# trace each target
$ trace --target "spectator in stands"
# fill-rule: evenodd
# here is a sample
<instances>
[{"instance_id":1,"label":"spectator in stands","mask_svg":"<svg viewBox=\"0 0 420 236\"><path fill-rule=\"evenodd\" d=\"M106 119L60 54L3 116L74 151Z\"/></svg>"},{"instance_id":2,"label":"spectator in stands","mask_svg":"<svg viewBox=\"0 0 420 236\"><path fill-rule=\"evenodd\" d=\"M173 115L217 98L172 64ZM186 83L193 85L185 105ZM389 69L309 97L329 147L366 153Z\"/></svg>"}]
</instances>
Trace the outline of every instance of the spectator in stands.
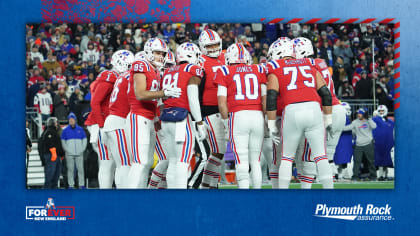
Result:
<instances>
[{"instance_id":1,"label":"spectator in stands","mask_svg":"<svg viewBox=\"0 0 420 236\"><path fill-rule=\"evenodd\" d=\"M89 82L89 87L90 85L96 78L96 77L94 72L89 72L88 77L89 78L87 78Z\"/></svg>"},{"instance_id":2,"label":"spectator in stands","mask_svg":"<svg viewBox=\"0 0 420 236\"><path fill-rule=\"evenodd\" d=\"M363 34L362 39L363 37L363 41L361 43L361 47L364 52L365 52L369 51L372 46L372 39L373 41L375 37L375 33L374 32L371 24L367 24L366 26L366 30Z\"/></svg>"},{"instance_id":3,"label":"spectator in stands","mask_svg":"<svg viewBox=\"0 0 420 236\"><path fill-rule=\"evenodd\" d=\"M349 99L354 97L354 92L353 88L350 84L348 80L346 80L348 79L344 80L342 84L338 87L338 91L337 95L339 99Z\"/></svg>"},{"instance_id":4,"label":"spectator in stands","mask_svg":"<svg viewBox=\"0 0 420 236\"><path fill-rule=\"evenodd\" d=\"M88 34L83 34L82 39L80 42L80 50L81 52L85 52L88 48L88 44L89 42L94 40L94 33L90 31L88 32L86 33Z\"/></svg>"},{"instance_id":5,"label":"spectator in stands","mask_svg":"<svg viewBox=\"0 0 420 236\"><path fill-rule=\"evenodd\" d=\"M54 76L50 78L49 83L48 85L50 86L50 90L54 93L57 93L58 92L58 88L59 84L57 81L56 76L55 78Z\"/></svg>"},{"instance_id":6,"label":"spectator in stands","mask_svg":"<svg viewBox=\"0 0 420 236\"><path fill-rule=\"evenodd\" d=\"M251 31L251 27L250 26L246 26L245 29L244 34L246 38L247 41L252 44L256 41L256 37L254 33Z\"/></svg>"},{"instance_id":7,"label":"spectator in stands","mask_svg":"<svg viewBox=\"0 0 420 236\"><path fill-rule=\"evenodd\" d=\"M99 60L99 56L100 58L99 52L94 48L94 44L93 42L89 42L88 44L88 48L83 53L82 60L88 62L86 61L90 61L94 64L96 64Z\"/></svg>"},{"instance_id":8,"label":"spectator in stands","mask_svg":"<svg viewBox=\"0 0 420 236\"><path fill-rule=\"evenodd\" d=\"M239 23L237 23L234 25L233 32L236 37L240 35L243 35L245 31L244 27Z\"/></svg>"},{"instance_id":9,"label":"spectator in stands","mask_svg":"<svg viewBox=\"0 0 420 236\"><path fill-rule=\"evenodd\" d=\"M175 53L176 51L176 47L177 49L178 45L175 40L175 37L171 37L169 40L168 46L171 51Z\"/></svg>"},{"instance_id":10,"label":"spectator in stands","mask_svg":"<svg viewBox=\"0 0 420 236\"><path fill-rule=\"evenodd\" d=\"M93 68L91 64L89 69L89 66L86 66L86 63L82 62L82 65L80 65L74 66L74 70L75 72L73 76L75 80L79 83L80 83L80 81L86 78L87 78L87 76L88 72L93 70ZM86 74L82 73L82 69L83 71L84 69ZM91 63L90 61L89 63ZM83 67L85 68L82 68Z\"/></svg>"},{"instance_id":11,"label":"spectator in stands","mask_svg":"<svg viewBox=\"0 0 420 236\"><path fill-rule=\"evenodd\" d=\"M359 37L354 37L352 43L352 49L353 55L357 55L355 56L359 55L359 51L361 51L360 48L361 50L360 45L360 41Z\"/></svg>"},{"instance_id":12,"label":"spectator in stands","mask_svg":"<svg viewBox=\"0 0 420 236\"><path fill-rule=\"evenodd\" d=\"M65 120L68 113L68 99L65 92L65 88L61 88L57 91L59 92L54 96L53 101L54 111L54 115L59 121Z\"/></svg>"},{"instance_id":13,"label":"spectator in stands","mask_svg":"<svg viewBox=\"0 0 420 236\"><path fill-rule=\"evenodd\" d=\"M336 77L338 77L339 84L342 83L344 82L342 81L348 80L348 76L343 64L338 64L336 65L337 69L337 73Z\"/></svg>"},{"instance_id":14,"label":"spectator in stands","mask_svg":"<svg viewBox=\"0 0 420 236\"><path fill-rule=\"evenodd\" d=\"M34 98L34 105L37 109L37 111L41 114L43 123L45 121L51 116L53 108L53 104L51 95L47 91L47 89L45 83L40 84L40 90L36 95Z\"/></svg>"},{"instance_id":15,"label":"spectator in stands","mask_svg":"<svg viewBox=\"0 0 420 236\"><path fill-rule=\"evenodd\" d=\"M85 95L88 93L89 93L90 85L89 79L84 79L80 82L79 86L82 94ZM91 74L93 74L92 72Z\"/></svg>"},{"instance_id":16,"label":"spectator in stands","mask_svg":"<svg viewBox=\"0 0 420 236\"><path fill-rule=\"evenodd\" d=\"M361 72L361 79L357 82L355 90L355 94L356 98L361 99L371 99L372 97L372 81L368 76L366 71L365 70Z\"/></svg>"},{"instance_id":17,"label":"spectator in stands","mask_svg":"<svg viewBox=\"0 0 420 236\"><path fill-rule=\"evenodd\" d=\"M65 150L65 155L67 170L67 174L69 189L74 188L74 166L76 165L78 176L79 185L78 185L80 189L85 189L84 164L83 154L86 148L87 144L87 140L86 135L82 127L78 126L76 123L77 119L75 113L70 113L68 117L69 124L63 131L61 135L61 141L64 152Z\"/></svg>"},{"instance_id":18,"label":"spectator in stands","mask_svg":"<svg viewBox=\"0 0 420 236\"><path fill-rule=\"evenodd\" d=\"M39 46L37 44L33 44L31 54L30 52L30 57L33 62L36 59L34 58L39 58L40 62L43 63L44 59L43 55L39 51Z\"/></svg>"},{"instance_id":19,"label":"spectator in stands","mask_svg":"<svg viewBox=\"0 0 420 236\"><path fill-rule=\"evenodd\" d=\"M74 91L71 95L69 99L69 111L75 113L77 113L77 106L80 102L84 100L83 97L83 93L81 93L79 85L74 87Z\"/></svg>"},{"instance_id":20,"label":"spectator in stands","mask_svg":"<svg viewBox=\"0 0 420 236\"><path fill-rule=\"evenodd\" d=\"M58 67L55 72L54 78L55 77L58 83L60 82L64 82L62 81L66 82L66 76L64 76L62 72L62 68L60 67Z\"/></svg>"},{"instance_id":21,"label":"spectator in stands","mask_svg":"<svg viewBox=\"0 0 420 236\"><path fill-rule=\"evenodd\" d=\"M338 34L339 38L340 38L344 39L345 35L347 38L348 33L347 31L347 27L345 25L341 25L339 28Z\"/></svg>"},{"instance_id":22,"label":"spectator in stands","mask_svg":"<svg viewBox=\"0 0 420 236\"><path fill-rule=\"evenodd\" d=\"M328 65L332 67L334 65L335 57L333 53L333 48L329 45L329 41L328 40L324 40L322 44L322 46L319 51L319 57L325 60L325 61Z\"/></svg>"},{"instance_id":23,"label":"spectator in stands","mask_svg":"<svg viewBox=\"0 0 420 236\"><path fill-rule=\"evenodd\" d=\"M42 63L45 73L49 71L50 70L56 71L57 68L61 66L60 65L56 60L56 59L55 55L51 52L49 52L48 55L47 60Z\"/></svg>"},{"instance_id":24,"label":"spectator in stands","mask_svg":"<svg viewBox=\"0 0 420 236\"><path fill-rule=\"evenodd\" d=\"M34 74L30 78L27 84L28 89L29 88L33 85L37 83L45 82L44 76L43 78L40 74L40 71L38 67L36 66L34 66L33 71Z\"/></svg>"},{"instance_id":25,"label":"spectator in stands","mask_svg":"<svg viewBox=\"0 0 420 236\"><path fill-rule=\"evenodd\" d=\"M49 117L46 123L46 129L42 135L38 143L40 156L43 161L45 170L45 181L44 188L49 188L54 189L58 187L58 183L60 172L61 164L59 159L65 155L62 148L60 136L58 132L58 125L56 117Z\"/></svg>"},{"instance_id":26,"label":"spectator in stands","mask_svg":"<svg viewBox=\"0 0 420 236\"><path fill-rule=\"evenodd\" d=\"M80 50L80 48L79 44L75 44L77 45L74 45L74 49L75 53L71 55L72 59L76 61L81 61L83 58L83 54Z\"/></svg>"},{"instance_id":27,"label":"spectator in stands","mask_svg":"<svg viewBox=\"0 0 420 236\"><path fill-rule=\"evenodd\" d=\"M190 34L191 38L193 41L197 41L199 37L199 36L201 33L200 24L196 23L195 25L194 23L194 27L191 31Z\"/></svg>"},{"instance_id":28,"label":"spectator in stands","mask_svg":"<svg viewBox=\"0 0 420 236\"><path fill-rule=\"evenodd\" d=\"M141 29L136 29L135 32L134 37L133 35L134 42L136 49L139 48L141 48L142 42L143 44L143 39L141 35ZM139 49L138 51L140 51Z\"/></svg>"},{"instance_id":29,"label":"spectator in stands","mask_svg":"<svg viewBox=\"0 0 420 236\"><path fill-rule=\"evenodd\" d=\"M374 163L374 150L373 137L372 130L376 128L376 124L371 118L367 119L368 116L366 111L362 108L357 111L357 118L350 124L346 126L343 131L348 131L352 130L353 133L356 137L356 145L354 151L354 158L353 175L352 180L360 181L360 175L359 177L361 162L362 164L363 155L367 160L370 177L369 175L369 179L376 180L376 169Z\"/></svg>"},{"instance_id":30,"label":"spectator in stands","mask_svg":"<svg viewBox=\"0 0 420 236\"><path fill-rule=\"evenodd\" d=\"M327 35L327 39L333 42L334 42L335 39L338 39L338 37L336 33L334 32L334 28L330 26L327 26L326 29Z\"/></svg>"},{"instance_id":31,"label":"spectator in stands","mask_svg":"<svg viewBox=\"0 0 420 236\"><path fill-rule=\"evenodd\" d=\"M351 61L353 58L353 53L351 49L347 44L346 46L346 42L338 39L336 45L338 46L334 48L334 54L337 58L339 56L344 59L343 60L345 69L347 70L349 69L351 65Z\"/></svg>"},{"instance_id":32,"label":"spectator in stands","mask_svg":"<svg viewBox=\"0 0 420 236\"><path fill-rule=\"evenodd\" d=\"M164 30L163 31L163 37L165 41L169 41L170 38L174 36L175 36L175 30L173 29L171 24L167 24Z\"/></svg>"}]
</instances>

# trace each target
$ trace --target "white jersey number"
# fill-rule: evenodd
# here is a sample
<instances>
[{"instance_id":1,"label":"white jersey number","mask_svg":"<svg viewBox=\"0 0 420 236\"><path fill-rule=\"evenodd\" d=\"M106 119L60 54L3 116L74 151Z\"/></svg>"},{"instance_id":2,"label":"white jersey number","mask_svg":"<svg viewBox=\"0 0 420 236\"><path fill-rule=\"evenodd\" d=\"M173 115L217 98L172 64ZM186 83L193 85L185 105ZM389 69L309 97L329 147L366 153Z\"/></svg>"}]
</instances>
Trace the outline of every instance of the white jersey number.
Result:
<instances>
[{"instance_id":1,"label":"white jersey number","mask_svg":"<svg viewBox=\"0 0 420 236\"><path fill-rule=\"evenodd\" d=\"M322 69L322 73L323 77L327 84L328 89L334 93L335 95L335 91L334 86L331 76L331 75L328 69L324 69L323 71ZM331 88L332 85L332 90Z\"/></svg>"},{"instance_id":2,"label":"white jersey number","mask_svg":"<svg viewBox=\"0 0 420 236\"><path fill-rule=\"evenodd\" d=\"M119 86L123 81L123 79L127 79L128 81L129 75L128 75L124 77L122 77L122 76L118 78L114 85L114 87L110 97L110 103L116 102L117 98L119 91Z\"/></svg>"},{"instance_id":3,"label":"white jersey number","mask_svg":"<svg viewBox=\"0 0 420 236\"><path fill-rule=\"evenodd\" d=\"M178 83L179 72L178 74L178 72L173 75L173 76L170 74L166 74L163 79L162 84L163 89L170 87L177 87Z\"/></svg>"},{"instance_id":4,"label":"white jersey number","mask_svg":"<svg viewBox=\"0 0 420 236\"><path fill-rule=\"evenodd\" d=\"M315 80L312 74L306 72L306 71L311 69L310 66L300 66L296 67L284 67L283 70L284 75L288 75L291 71L291 80L288 86L287 85L287 90L293 90L297 89L296 81L297 81L298 74L298 70L303 77L310 79L310 81L306 80L303 81L304 85L308 87L315 87Z\"/></svg>"},{"instance_id":5,"label":"white jersey number","mask_svg":"<svg viewBox=\"0 0 420 236\"><path fill-rule=\"evenodd\" d=\"M256 75L254 74L245 74L244 78L243 78L245 85L245 95L243 94L242 87L242 80L240 74L234 74L233 79L236 83L237 94L235 96L235 100L244 100L246 95L247 99L253 100L257 99L259 95L259 88L258 79ZM252 92L251 89L251 83L252 85Z\"/></svg>"}]
</instances>

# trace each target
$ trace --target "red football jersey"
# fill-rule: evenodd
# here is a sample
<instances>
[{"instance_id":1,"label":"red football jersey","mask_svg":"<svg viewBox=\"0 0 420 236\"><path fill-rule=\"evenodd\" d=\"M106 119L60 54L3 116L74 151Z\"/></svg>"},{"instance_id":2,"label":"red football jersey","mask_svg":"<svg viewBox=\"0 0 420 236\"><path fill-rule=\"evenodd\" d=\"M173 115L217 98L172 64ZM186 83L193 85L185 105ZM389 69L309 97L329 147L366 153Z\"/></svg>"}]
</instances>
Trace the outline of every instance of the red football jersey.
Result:
<instances>
[{"instance_id":1,"label":"red football jersey","mask_svg":"<svg viewBox=\"0 0 420 236\"><path fill-rule=\"evenodd\" d=\"M165 71L162 81L162 89L172 84L176 84L176 88L177 87L181 89L181 96L178 98L168 98L163 101L166 108L177 107L186 109L190 111L189 103L188 99L187 88L189 80L192 76L196 76L202 79L203 73L203 69L199 66L191 64L180 64L182 65L177 65L170 68Z\"/></svg>"},{"instance_id":2,"label":"red football jersey","mask_svg":"<svg viewBox=\"0 0 420 236\"><path fill-rule=\"evenodd\" d=\"M316 85L316 74L317 70L315 67L315 61L312 59L303 58L305 59L285 59L271 61L267 63L268 70L268 74L274 74L277 76L279 84L279 95L282 102L281 106L285 107L290 104L295 103L311 101L315 101L321 104L321 100L317 92Z\"/></svg>"},{"instance_id":3,"label":"red football jersey","mask_svg":"<svg viewBox=\"0 0 420 236\"><path fill-rule=\"evenodd\" d=\"M109 101L113 86L118 76L118 72L107 70L100 73L95 81L90 85L91 95L91 111L85 123L86 126L97 124L101 127L103 127L105 119L109 113Z\"/></svg>"},{"instance_id":4,"label":"red football jersey","mask_svg":"<svg viewBox=\"0 0 420 236\"><path fill-rule=\"evenodd\" d=\"M127 116L130 110L130 106L128 100L128 87L130 74L130 70L120 75L114 85L114 87L110 97L109 110L109 114L111 115L115 115L124 118Z\"/></svg>"},{"instance_id":5,"label":"red football jersey","mask_svg":"<svg viewBox=\"0 0 420 236\"><path fill-rule=\"evenodd\" d=\"M221 66L225 64L224 54L222 54L217 58L212 58L204 55L202 56L204 60L201 65L204 69L205 73L205 80L202 105L209 106L218 106L217 95L217 84L214 83L215 78L216 80L216 75Z\"/></svg>"},{"instance_id":6,"label":"red football jersey","mask_svg":"<svg viewBox=\"0 0 420 236\"><path fill-rule=\"evenodd\" d=\"M323 59L318 58L314 60L316 64L315 66L317 69L322 75L327 85L327 86L331 93L332 97L332 105L339 105L340 103L335 94L334 82L333 82L331 73L330 72L327 65Z\"/></svg>"},{"instance_id":7,"label":"red football jersey","mask_svg":"<svg viewBox=\"0 0 420 236\"><path fill-rule=\"evenodd\" d=\"M235 112L243 110L257 110L262 111L261 88L261 84L266 84L267 82L265 68L260 65L253 65L237 64L239 65L223 66L221 69L223 76L217 76L215 83L227 88L227 103L229 112Z\"/></svg>"},{"instance_id":8,"label":"red football jersey","mask_svg":"<svg viewBox=\"0 0 420 236\"><path fill-rule=\"evenodd\" d=\"M146 89L150 91L159 91L160 77L159 71L154 69L152 65L148 62L143 60L138 60L140 61L135 61L132 65L130 73L128 97L130 106L130 112L135 114L140 115L148 119L153 120L155 116L156 112L157 103L157 99L150 100L146 101L141 101L137 100L134 91L134 74L141 73L145 74L146 78Z\"/></svg>"}]
</instances>

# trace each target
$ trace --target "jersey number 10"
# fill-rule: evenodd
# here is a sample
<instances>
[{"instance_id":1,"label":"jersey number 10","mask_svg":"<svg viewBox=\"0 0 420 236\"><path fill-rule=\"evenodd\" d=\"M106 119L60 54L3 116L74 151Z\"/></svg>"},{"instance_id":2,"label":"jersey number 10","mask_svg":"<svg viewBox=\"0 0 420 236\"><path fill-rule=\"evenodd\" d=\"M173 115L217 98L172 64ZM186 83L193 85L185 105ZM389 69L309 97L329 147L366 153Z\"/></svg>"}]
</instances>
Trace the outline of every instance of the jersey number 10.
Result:
<instances>
[{"instance_id":1,"label":"jersey number 10","mask_svg":"<svg viewBox=\"0 0 420 236\"><path fill-rule=\"evenodd\" d=\"M244 100L246 95L246 97L250 100L254 100L258 98L259 92L259 85L257 76L254 74L245 74L243 78L244 79L242 79L240 74L234 74L233 79L236 83L237 94L235 96L235 100ZM242 87L243 83L245 86L245 95L243 93ZM252 85L252 92L251 89L251 83Z\"/></svg>"}]
</instances>

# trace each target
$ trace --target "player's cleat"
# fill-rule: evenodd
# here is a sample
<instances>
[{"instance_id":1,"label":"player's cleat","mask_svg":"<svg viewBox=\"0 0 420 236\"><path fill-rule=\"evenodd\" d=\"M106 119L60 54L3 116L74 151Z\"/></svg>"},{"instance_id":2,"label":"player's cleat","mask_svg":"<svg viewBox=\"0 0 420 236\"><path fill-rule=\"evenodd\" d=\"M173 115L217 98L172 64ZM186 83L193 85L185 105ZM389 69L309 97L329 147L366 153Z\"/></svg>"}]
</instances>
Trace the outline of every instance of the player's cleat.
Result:
<instances>
[{"instance_id":1,"label":"player's cleat","mask_svg":"<svg viewBox=\"0 0 420 236\"><path fill-rule=\"evenodd\" d=\"M221 186L222 185L230 184L224 179L221 179L220 182Z\"/></svg>"},{"instance_id":2,"label":"player's cleat","mask_svg":"<svg viewBox=\"0 0 420 236\"><path fill-rule=\"evenodd\" d=\"M351 180L351 181L355 181L356 182L360 181L360 178L356 177L352 177Z\"/></svg>"}]
</instances>

